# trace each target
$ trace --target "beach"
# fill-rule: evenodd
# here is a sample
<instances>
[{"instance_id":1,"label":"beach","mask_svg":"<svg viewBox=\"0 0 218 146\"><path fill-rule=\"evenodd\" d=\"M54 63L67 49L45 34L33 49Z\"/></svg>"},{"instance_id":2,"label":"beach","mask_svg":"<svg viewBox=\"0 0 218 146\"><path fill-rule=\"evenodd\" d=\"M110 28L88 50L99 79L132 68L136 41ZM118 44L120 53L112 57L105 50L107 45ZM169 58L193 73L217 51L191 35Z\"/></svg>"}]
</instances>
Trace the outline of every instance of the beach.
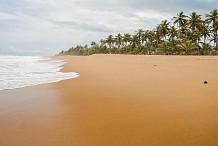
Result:
<instances>
[{"instance_id":1,"label":"beach","mask_svg":"<svg viewBox=\"0 0 218 146\"><path fill-rule=\"evenodd\" d=\"M131 146L136 145L141 146L145 145L152 146L204 146L209 145L213 146L218 145L218 75L218 60L217 56L167 56L117 55L101 54L103 55L79 56L57 56L52 58L59 59L63 59L67 62L62 69L63 72L78 72L80 77L49 84L29 87L18 89L0 91L0 146L45 146L72 146ZM207 80L207 84L203 83Z\"/></svg>"}]
</instances>

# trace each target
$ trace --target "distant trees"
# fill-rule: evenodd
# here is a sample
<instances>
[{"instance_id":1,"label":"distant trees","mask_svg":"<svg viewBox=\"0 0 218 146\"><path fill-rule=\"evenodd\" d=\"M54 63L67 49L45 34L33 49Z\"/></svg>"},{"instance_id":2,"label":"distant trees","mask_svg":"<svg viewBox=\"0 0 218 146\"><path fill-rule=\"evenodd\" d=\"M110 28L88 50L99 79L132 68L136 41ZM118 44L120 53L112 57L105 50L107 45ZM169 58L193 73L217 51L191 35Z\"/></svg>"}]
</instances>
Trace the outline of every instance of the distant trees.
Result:
<instances>
[{"instance_id":1,"label":"distant trees","mask_svg":"<svg viewBox=\"0 0 218 146\"><path fill-rule=\"evenodd\" d=\"M110 35L105 39L101 39L99 43L92 41L89 48L87 45L83 46L79 46L73 47L66 51L62 51L58 54L63 55L67 54L72 55L89 55L99 53L124 54L157 54L180 55L178 54L187 55L207 55L216 54L216 51L218 51L218 13L216 9L205 15L205 20L202 19L202 16L194 12L187 16L182 12L178 13L176 17L173 17L172 22L168 22L167 20L164 20L152 30L146 30L140 29L133 34L126 33L124 34L118 33L116 36Z\"/></svg>"}]
</instances>

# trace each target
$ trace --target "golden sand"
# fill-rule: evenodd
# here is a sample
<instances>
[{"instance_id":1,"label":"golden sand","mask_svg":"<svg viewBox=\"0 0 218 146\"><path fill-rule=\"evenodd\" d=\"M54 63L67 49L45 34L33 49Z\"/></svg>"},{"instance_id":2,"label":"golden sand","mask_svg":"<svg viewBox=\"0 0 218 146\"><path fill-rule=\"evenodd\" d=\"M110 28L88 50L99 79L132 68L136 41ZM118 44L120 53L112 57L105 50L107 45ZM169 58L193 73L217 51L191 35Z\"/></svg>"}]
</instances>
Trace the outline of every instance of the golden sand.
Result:
<instances>
[{"instance_id":1,"label":"golden sand","mask_svg":"<svg viewBox=\"0 0 218 146\"><path fill-rule=\"evenodd\" d=\"M214 146L218 144L218 57L212 56L148 56L114 55L94 55L78 57L72 56L55 57L58 59L64 59L69 63L64 66L63 72L73 71L78 72L81 77L52 84L0 92L0 146L18 145L25 146L39 145L76 146L128 146L138 145L155 146ZM204 84L203 81L208 81L208 84Z\"/></svg>"}]
</instances>

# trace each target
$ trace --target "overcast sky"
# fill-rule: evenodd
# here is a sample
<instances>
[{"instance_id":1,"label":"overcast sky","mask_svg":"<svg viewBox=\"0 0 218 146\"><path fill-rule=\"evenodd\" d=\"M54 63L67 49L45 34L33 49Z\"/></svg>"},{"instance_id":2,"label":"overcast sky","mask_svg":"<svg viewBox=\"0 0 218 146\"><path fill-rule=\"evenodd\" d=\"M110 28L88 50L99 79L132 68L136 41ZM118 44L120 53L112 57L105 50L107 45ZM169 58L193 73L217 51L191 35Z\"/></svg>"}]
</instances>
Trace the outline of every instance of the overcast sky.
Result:
<instances>
[{"instance_id":1,"label":"overcast sky","mask_svg":"<svg viewBox=\"0 0 218 146\"><path fill-rule=\"evenodd\" d=\"M187 14L194 11L198 12L200 14L208 13L218 7L218 0L0 0L0 55L10 54L11 55L53 55L64 49L67 49L73 46L88 44L93 40L98 42L101 38L106 38L108 35L127 32L132 33L141 28L144 29L153 29L157 24L166 19L169 20L179 12L183 11Z\"/></svg>"}]
</instances>

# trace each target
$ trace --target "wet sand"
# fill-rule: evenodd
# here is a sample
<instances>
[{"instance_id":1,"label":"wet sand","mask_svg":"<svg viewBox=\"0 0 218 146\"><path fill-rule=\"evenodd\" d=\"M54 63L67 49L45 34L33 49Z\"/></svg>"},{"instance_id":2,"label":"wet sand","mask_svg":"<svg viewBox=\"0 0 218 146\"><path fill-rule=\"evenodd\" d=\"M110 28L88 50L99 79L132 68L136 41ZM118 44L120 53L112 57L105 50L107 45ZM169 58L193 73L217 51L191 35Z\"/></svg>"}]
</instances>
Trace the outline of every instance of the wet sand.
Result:
<instances>
[{"instance_id":1,"label":"wet sand","mask_svg":"<svg viewBox=\"0 0 218 146\"><path fill-rule=\"evenodd\" d=\"M55 145L96 146L109 145L120 146L127 145L131 146L135 145L162 146L202 146L209 145L213 146L218 145L218 63L218 57L214 56L209 57L195 56L142 56L120 55L94 55L90 56L61 56L55 58L64 59L69 63L64 66L63 72L74 71L80 74L79 78L67 80L52 84L25 88L17 90L0 91L0 146L21 145ZM208 84L202 83L207 80Z\"/></svg>"}]
</instances>

